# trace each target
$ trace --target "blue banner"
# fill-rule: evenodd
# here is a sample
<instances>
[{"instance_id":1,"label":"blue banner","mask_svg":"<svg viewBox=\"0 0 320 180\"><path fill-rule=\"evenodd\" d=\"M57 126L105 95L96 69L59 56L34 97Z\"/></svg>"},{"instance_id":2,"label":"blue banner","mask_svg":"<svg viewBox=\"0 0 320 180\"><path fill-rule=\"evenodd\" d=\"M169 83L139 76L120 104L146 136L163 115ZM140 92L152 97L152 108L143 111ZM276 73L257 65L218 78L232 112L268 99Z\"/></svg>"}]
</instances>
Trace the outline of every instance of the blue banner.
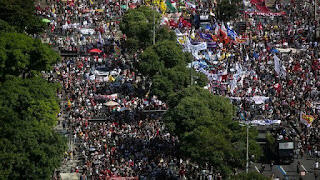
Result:
<instances>
[{"instance_id":1,"label":"blue banner","mask_svg":"<svg viewBox=\"0 0 320 180\"><path fill-rule=\"evenodd\" d=\"M200 38L212 41L213 39L211 34L210 33L204 34L206 33L201 33L200 31Z\"/></svg>"},{"instance_id":2,"label":"blue banner","mask_svg":"<svg viewBox=\"0 0 320 180\"><path fill-rule=\"evenodd\" d=\"M233 30L228 28L227 30L228 36L232 38L234 41L236 39L237 35L237 33Z\"/></svg>"}]
</instances>

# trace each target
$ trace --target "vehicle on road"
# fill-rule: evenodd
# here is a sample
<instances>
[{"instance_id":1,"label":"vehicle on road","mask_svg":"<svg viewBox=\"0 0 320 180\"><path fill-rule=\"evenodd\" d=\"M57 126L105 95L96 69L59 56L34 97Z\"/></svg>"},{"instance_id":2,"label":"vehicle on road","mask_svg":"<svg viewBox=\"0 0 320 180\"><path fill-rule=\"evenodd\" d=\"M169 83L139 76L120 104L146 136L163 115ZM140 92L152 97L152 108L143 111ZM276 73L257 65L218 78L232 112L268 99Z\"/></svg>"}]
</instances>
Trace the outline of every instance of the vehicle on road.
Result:
<instances>
[{"instance_id":1,"label":"vehicle on road","mask_svg":"<svg viewBox=\"0 0 320 180\"><path fill-rule=\"evenodd\" d=\"M287 138L289 137L279 139L278 137L273 137L273 135L271 133L267 135L267 150L269 153L271 158L275 160L277 164L291 164L294 160L294 151L295 145L294 147L294 142L291 138Z\"/></svg>"}]
</instances>

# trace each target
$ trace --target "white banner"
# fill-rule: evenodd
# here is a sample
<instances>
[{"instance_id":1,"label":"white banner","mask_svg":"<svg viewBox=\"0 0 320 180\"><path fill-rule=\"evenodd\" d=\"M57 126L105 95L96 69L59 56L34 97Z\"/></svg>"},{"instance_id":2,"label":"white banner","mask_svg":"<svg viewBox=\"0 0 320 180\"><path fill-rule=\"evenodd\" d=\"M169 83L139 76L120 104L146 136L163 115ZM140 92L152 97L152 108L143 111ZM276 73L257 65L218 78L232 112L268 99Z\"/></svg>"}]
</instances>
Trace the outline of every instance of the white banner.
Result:
<instances>
[{"instance_id":1,"label":"white banner","mask_svg":"<svg viewBox=\"0 0 320 180\"><path fill-rule=\"evenodd\" d=\"M246 121L240 122L248 125L252 125L256 126L259 125L263 126L268 125L273 125L275 124L280 125L281 121L282 120L275 120L266 119L262 120L258 120Z\"/></svg>"},{"instance_id":2,"label":"white banner","mask_svg":"<svg viewBox=\"0 0 320 180\"><path fill-rule=\"evenodd\" d=\"M105 71L95 70L95 75L104 76L109 76L110 72Z\"/></svg>"},{"instance_id":3,"label":"white banner","mask_svg":"<svg viewBox=\"0 0 320 180\"><path fill-rule=\"evenodd\" d=\"M259 104L257 105L262 104L268 99L269 99L269 97L261 96L256 96L249 98L256 103L254 104Z\"/></svg>"},{"instance_id":4,"label":"white banner","mask_svg":"<svg viewBox=\"0 0 320 180\"><path fill-rule=\"evenodd\" d=\"M203 42L197 45L190 45L190 48L194 51L206 50L207 48L207 42Z\"/></svg>"},{"instance_id":5,"label":"white banner","mask_svg":"<svg viewBox=\"0 0 320 180\"><path fill-rule=\"evenodd\" d=\"M294 143L292 142L282 142L284 143L279 143L279 149L294 149Z\"/></svg>"},{"instance_id":6,"label":"white banner","mask_svg":"<svg viewBox=\"0 0 320 180\"><path fill-rule=\"evenodd\" d=\"M94 32L94 29L81 29L79 30L81 34L86 34L84 35L90 34L92 34L90 35L94 34L95 30Z\"/></svg>"},{"instance_id":7,"label":"white banner","mask_svg":"<svg viewBox=\"0 0 320 180\"><path fill-rule=\"evenodd\" d=\"M276 71L278 75L282 76L286 76L286 70L284 66L280 60L276 55L274 55L274 59L275 71Z\"/></svg>"}]
</instances>

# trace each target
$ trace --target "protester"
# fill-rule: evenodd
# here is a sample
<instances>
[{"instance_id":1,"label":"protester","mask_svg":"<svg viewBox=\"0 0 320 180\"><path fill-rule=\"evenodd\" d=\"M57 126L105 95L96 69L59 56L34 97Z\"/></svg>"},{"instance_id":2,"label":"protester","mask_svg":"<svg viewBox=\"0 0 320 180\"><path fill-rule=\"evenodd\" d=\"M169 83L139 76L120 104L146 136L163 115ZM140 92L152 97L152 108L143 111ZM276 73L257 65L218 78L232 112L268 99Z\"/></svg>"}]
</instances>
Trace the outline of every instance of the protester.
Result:
<instances>
[{"instance_id":1,"label":"protester","mask_svg":"<svg viewBox=\"0 0 320 180\"><path fill-rule=\"evenodd\" d=\"M121 2L111 0L101 1L80 0L76 1L51 1L45 5L39 4L36 9L39 16L50 19L47 32L42 35L41 39L59 50L64 57L62 61L55 66L48 79L53 82L60 82L64 87L58 93L59 98L68 100L66 106L68 119L62 121L63 129L67 128L72 135L74 142L80 144L75 153L70 152L70 158L80 154L84 162L73 169L80 174L82 179L102 179L108 177L138 177L142 179L163 179L167 177L196 179L201 173L199 167L191 165L188 161L176 157L179 139L169 133L162 122L160 113L145 113L144 110L167 110L167 105L155 96L148 96L150 85L132 65L139 57L137 52L132 57L127 54L124 45L126 38L119 31L119 23L122 14L128 9L127 4L132 8L148 2L133 1ZM178 41L188 51L188 47L196 48L196 44L205 45L205 48L200 48L193 52L195 61L189 65L208 76L209 84L205 87L214 94L228 97L237 108L238 121L267 120L279 120L288 124L296 125L296 129L284 130L278 134L278 139L297 135L301 149L300 153L307 149L309 155L318 155L320 138L318 131L319 127L320 82L318 79L320 75L319 48L315 35L318 23L313 17L308 5L300 6L296 4L280 4L276 1L276 10L283 13L276 13L266 19L257 13L248 12L229 22L220 22L215 19L214 12L217 5L212 1L197 1L196 6L188 2L186 9L179 13L164 16L163 24L179 32ZM246 21L248 31L238 36L233 30L238 22ZM200 22L204 17L207 21L205 28ZM221 175L217 172L214 177L221 179ZM67 151L64 159L68 159ZM299 164L296 172L300 171Z\"/></svg>"}]
</instances>

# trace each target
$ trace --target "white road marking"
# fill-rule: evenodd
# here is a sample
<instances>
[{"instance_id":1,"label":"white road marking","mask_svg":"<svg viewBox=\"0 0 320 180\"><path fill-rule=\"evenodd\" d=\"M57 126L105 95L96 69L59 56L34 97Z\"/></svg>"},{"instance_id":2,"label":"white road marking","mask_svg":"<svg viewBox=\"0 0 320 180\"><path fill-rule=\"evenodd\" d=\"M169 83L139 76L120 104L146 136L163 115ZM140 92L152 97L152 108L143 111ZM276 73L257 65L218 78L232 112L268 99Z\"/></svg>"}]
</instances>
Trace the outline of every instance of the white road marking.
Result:
<instances>
[{"instance_id":1,"label":"white road marking","mask_svg":"<svg viewBox=\"0 0 320 180\"><path fill-rule=\"evenodd\" d=\"M307 174L308 172L305 167L301 164L301 166L304 170Z\"/></svg>"},{"instance_id":2,"label":"white road marking","mask_svg":"<svg viewBox=\"0 0 320 180\"><path fill-rule=\"evenodd\" d=\"M260 171L256 165L255 167L256 170L259 174L260 172Z\"/></svg>"},{"instance_id":3,"label":"white road marking","mask_svg":"<svg viewBox=\"0 0 320 180\"><path fill-rule=\"evenodd\" d=\"M281 165L280 168L283 172L284 176L285 175L287 174L283 167Z\"/></svg>"}]
</instances>

